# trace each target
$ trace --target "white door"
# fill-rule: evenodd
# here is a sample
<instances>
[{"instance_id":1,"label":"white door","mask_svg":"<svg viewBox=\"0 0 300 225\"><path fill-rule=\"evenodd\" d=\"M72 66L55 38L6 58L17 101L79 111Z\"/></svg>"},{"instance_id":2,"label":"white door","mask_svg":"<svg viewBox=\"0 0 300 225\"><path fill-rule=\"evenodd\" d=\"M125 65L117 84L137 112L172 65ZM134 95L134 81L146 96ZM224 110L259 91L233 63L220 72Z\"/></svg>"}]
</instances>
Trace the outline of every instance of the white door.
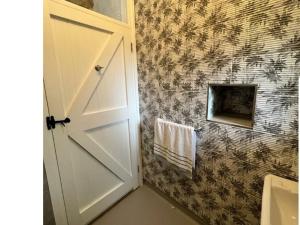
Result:
<instances>
[{"instance_id":1,"label":"white door","mask_svg":"<svg viewBox=\"0 0 300 225\"><path fill-rule=\"evenodd\" d=\"M138 186L138 112L137 83L131 43L131 27L127 24L115 21L97 13L62 0L46 0L44 6L44 78L46 95L50 113L57 120L68 118L72 121L64 126L57 124L55 129L50 130L53 134L67 215L69 225L86 224L92 220L127 193Z\"/></svg>"}]
</instances>

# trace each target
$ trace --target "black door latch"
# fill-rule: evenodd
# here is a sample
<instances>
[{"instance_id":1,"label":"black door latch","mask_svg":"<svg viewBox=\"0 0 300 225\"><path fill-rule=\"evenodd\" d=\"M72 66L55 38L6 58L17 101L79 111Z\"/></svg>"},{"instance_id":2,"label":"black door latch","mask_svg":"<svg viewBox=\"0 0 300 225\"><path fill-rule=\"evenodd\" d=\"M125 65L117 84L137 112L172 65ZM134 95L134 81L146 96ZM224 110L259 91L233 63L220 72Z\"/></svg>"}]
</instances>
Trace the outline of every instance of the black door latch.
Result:
<instances>
[{"instance_id":1,"label":"black door latch","mask_svg":"<svg viewBox=\"0 0 300 225\"><path fill-rule=\"evenodd\" d=\"M55 124L59 123L60 124L64 126L65 126L65 123L70 123L71 120L68 117L63 120L61 120L55 121L54 116L49 116L47 117L46 118L46 122L48 130L53 129L55 129Z\"/></svg>"}]
</instances>

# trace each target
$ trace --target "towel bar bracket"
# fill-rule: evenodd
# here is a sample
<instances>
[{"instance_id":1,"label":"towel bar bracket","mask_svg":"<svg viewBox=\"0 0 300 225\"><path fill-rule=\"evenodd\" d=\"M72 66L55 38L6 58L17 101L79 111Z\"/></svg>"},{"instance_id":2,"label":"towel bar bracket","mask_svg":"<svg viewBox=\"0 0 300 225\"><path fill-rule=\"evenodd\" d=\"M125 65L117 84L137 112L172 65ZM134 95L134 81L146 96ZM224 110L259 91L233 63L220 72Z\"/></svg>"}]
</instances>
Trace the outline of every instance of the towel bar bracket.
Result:
<instances>
[{"instance_id":1,"label":"towel bar bracket","mask_svg":"<svg viewBox=\"0 0 300 225\"><path fill-rule=\"evenodd\" d=\"M202 128L197 128L199 129L194 129L195 132L199 132L203 130Z\"/></svg>"}]
</instances>

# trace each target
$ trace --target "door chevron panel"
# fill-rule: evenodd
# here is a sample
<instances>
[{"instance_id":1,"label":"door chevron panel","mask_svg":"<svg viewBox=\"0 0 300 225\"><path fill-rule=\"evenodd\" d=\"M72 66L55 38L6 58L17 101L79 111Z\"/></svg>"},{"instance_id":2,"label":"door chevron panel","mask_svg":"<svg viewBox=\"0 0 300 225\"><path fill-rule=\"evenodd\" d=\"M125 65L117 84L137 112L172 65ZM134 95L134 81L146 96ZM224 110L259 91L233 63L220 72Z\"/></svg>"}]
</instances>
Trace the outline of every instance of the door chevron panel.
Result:
<instances>
[{"instance_id":1,"label":"door chevron panel","mask_svg":"<svg viewBox=\"0 0 300 225\"><path fill-rule=\"evenodd\" d=\"M71 151L72 164L73 170L76 175L74 178L74 183L77 191L76 194L78 201L79 211L82 212L99 199L108 194L111 189L124 184L123 180L115 174L108 168L102 163L87 151L78 143L73 139L69 138L71 146L72 146ZM94 185L90 187L91 180L93 181ZM103 183L102 179L110 182ZM101 188L98 187L101 186Z\"/></svg>"},{"instance_id":2,"label":"door chevron panel","mask_svg":"<svg viewBox=\"0 0 300 225\"><path fill-rule=\"evenodd\" d=\"M112 123L108 125L99 127L92 129L88 130L85 132L90 138L96 142L99 147L103 149L121 165L127 172L127 173L131 174L130 155L130 146L129 135L130 137L129 128L129 123L128 119L123 121L120 121L116 123ZM118 137L118 139L113 142L109 141L112 136Z\"/></svg>"},{"instance_id":3,"label":"door chevron panel","mask_svg":"<svg viewBox=\"0 0 300 225\"><path fill-rule=\"evenodd\" d=\"M56 80L57 82L61 81L63 88L61 91L63 95L65 113L67 113L77 95L80 88L89 75L91 68L105 48L105 45L99 45L96 43L108 43L111 38L111 33L103 33L89 27L81 27L80 29L81 35L85 37L84 41L91 44L82 43L82 37L77 35L78 31L78 25L74 23L69 23L58 18L53 18L52 22L56 55L59 67L60 79Z\"/></svg>"},{"instance_id":4,"label":"door chevron panel","mask_svg":"<svg viewBox=\"0 0 300 225\"><path fill-rule=\"evenodd\" d=\"M85 80L82 84L77 93L75 98L74 98L71 106L68 111L67 115L71 117L79 117L83 113L84 109L88 103L90 98L94 92L95 88L96 88L98 83L102 78L102 74L106 69L109 63L123 38L122 34L114 33L109 40L102 51L97 58L92 64L89 70ZM95 70L95 65L99 65L103 68L100 72Z\"/></svg>"},{"instance_id":5,"label":"door chevron panel","mask_svg":"<svg viewBox=\"0 0 300 225\"><path fill-rule=\"evenodd\" d=\"M89 137L84 133L80 131L78 131L78 132L70 134L70 137L74 140L100 162L110 170L123 181L125 182L131 180L130 175L118 161L113 158L111 154L110 154L98 145L94 140Z\"/></svg>"},{"instance_id":6,"label":"door chevron panel","mask_svg":"<svg viewBox=\"0 0 300 225\"><path fill-rule=\"evenodd\" d=\"M89 204L84 207L80 209L80 214L83 214L92 207L96 204L101 202L101 201L105 200L105 198L109 197L110 194L114 192L118 189L124 184L121 183L119 184L118 184L106 193L103 195L99 197Z\"/></svg>"},{"instance_id":7,"label":"door chevron panel","mask_svg":"<svg viewBox=\"0 0 300 225\"><path fill-rule=\"evenodd\" d=\"M80 212L81 215L83 219L83 221L90 221L90 218L93 218L94 216L99 214L99 210L104 211L106 208L102 205L107 205L109 206L111 202L115 202L119 200L118 196L121 196L125 194L123 193L127 193L132 189L130 183L124 183L124 184L116 186L113 188L112 188L110 192L106 193L106 195L105 195L100 198L96 200L87 207Z\"/></svg>"},{"instance_id":8,"label":"door chevron panel","mask_svg":"<svg viewBox=\"0 0 300 225\"><path fill-rule=\"evenodd\" d=\"M124 47L124 41L122 40L117 48L114 55L110 61L107 67L101 69L102 79L98 81L97 87L95 88L94 92L91 96L87 105L84 110L84 114L88 114L96 112L104 111L109 110L114 108L127 107L127 101L126 78L125 56Z\"/></svg>"}]
</instances>

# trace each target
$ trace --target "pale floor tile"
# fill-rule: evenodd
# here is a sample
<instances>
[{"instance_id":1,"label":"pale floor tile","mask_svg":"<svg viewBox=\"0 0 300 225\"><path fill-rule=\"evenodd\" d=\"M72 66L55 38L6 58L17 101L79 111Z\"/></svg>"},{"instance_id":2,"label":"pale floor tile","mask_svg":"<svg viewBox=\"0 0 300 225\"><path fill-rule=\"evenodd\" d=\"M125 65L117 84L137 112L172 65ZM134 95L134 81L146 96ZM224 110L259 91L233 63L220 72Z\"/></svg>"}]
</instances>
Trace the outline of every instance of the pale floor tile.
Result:
<instances>
[{"instance_id":1,"label":"pale floor tile","mask_svg":"<svg viewBox=\"0 0 300 225\"><path fill-rule=\"evenodd\" d=\"M100 217L90 224L92 225L200 225L197 222L174 206L154 191L148 187L144 185L136 190L118 203Z\"/></svg>"}]
</instances>

